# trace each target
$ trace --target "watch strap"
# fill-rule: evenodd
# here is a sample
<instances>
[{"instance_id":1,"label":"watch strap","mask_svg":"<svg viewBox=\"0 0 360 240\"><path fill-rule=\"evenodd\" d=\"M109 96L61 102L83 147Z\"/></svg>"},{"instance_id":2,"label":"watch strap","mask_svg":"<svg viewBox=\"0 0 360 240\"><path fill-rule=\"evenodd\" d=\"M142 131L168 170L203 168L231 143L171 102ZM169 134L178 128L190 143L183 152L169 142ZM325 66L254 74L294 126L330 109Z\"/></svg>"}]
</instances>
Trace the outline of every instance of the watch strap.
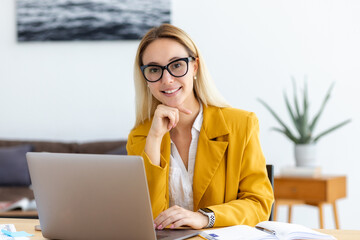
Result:
<instances>
[{"instance_id":1,"label":"watch strap","mask_svg":"<svg viewBox=\"0 0 360 240\"><path fill-rule=\"evenodd\" d=\"M206 210L202 208L201 208L197 211L204 215L208 217L209 222L208 223L204 228L210 228L214 226L215 220L215 215L213 211L207 208L206 209L208 211L204 211Z\"/></svg>"}]
</instances>

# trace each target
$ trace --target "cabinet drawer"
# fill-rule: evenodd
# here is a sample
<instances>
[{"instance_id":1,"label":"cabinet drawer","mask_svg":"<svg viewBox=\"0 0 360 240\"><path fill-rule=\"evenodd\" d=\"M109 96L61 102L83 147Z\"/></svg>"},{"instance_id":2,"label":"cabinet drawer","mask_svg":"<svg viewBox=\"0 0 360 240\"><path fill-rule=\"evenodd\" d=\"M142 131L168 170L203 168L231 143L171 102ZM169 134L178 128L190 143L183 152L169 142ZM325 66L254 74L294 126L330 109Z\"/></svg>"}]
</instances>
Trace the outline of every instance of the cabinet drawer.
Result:
<instances>
[{"instance_id":1,"label":"cabinet drawer","mask_svg":"<svg viewBox=\"0 0 360 240\"><path fill-rule=\"evenodd\" d=\"M326 183L322 181L301 181L291 180L287 179L286 181L280 180L276 180L274 183L274 190L275 198L282 199L289 199L302 200L311 202L312 201L326 201Z\"/></svg>"}]
</instances>

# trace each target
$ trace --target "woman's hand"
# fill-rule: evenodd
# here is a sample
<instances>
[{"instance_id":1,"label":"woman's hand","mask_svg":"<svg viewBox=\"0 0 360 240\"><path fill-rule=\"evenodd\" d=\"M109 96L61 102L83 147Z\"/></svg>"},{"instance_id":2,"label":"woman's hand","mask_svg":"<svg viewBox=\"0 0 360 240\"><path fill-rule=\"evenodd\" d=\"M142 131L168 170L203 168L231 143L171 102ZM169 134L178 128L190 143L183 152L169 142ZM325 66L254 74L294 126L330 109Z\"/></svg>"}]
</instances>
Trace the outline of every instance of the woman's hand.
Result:
<instances>
[{"instance_id":1,"label":"woman's hand","mask_svg":"<svg viewBox=\"0 0 360 240\"><path fill-rule=\"evenodd\" d=\"M165 133L169 131L176 126L179 121L179 112L182 112L186 114L191 114L191 111L183 107L179 107L175 108L171 107L161 104L159 104L156 109L153 118L152 124L147 137L145 147L145 152L148 156L154 165L160 165L160 147L162 139Z\"/></svg>"},{"instance_id":2,"label":"woman's hand","mask_svg":"<svg viewBox=\"0 0 360 240\"><path fill-rule=\"evenodd\" d=\"M188 226L194 229L201 229L208 225L208 217L198 212L196 212L190 211L175 205L171 207L159 214L157 218L154 221L154 227L157 229L162 229L169 225L170 225L170 228L176 228L182 226Z\"/></svg>"},{"instance_id":3,"label":"woman's hand","mask_svg":"<svg viewBox=\"0 0 360 240\"><path fill-rule=\"evenodd\" d=\"M150 135L157 138L162 138L165 133L169 131L176 126L179 121L179 112L182 112L186 114L191 114L191 111L185 108L181 107L176 107L178 108L171 107L161 104L159 104L156 109L154 115L151 128L150 127L149 135Z\"/></svg>"}]
</instances>

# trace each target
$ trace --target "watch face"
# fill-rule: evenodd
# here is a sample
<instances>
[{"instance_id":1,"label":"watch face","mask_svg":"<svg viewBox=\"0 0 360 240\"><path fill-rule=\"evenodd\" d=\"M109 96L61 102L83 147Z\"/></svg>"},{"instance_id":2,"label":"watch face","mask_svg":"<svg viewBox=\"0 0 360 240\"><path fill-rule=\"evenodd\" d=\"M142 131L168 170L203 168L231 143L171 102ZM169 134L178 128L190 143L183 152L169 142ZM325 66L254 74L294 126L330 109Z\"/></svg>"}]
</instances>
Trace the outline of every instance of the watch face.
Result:
<instances>
[{"instance_id":1,"label":"watch face","mask_svg":"<svg viewBox=\"0 0 360 240\"><path fill-rule=\"evenodd\" d=\"M213 213L213 211L211 209L207 208L201 208L201 210L207 213Z\"/></svg>"}]
</instances>

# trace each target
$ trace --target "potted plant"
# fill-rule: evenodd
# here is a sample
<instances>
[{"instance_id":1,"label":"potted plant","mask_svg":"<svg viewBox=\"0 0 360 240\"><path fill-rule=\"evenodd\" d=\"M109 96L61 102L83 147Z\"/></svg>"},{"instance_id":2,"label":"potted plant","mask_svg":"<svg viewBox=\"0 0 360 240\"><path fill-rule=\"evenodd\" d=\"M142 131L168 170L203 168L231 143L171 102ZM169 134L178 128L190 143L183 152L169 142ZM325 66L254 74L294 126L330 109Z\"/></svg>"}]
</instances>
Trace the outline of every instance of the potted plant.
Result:
<instances>
[{"instance_id":1,"label":"potted plant","mask_svg":"<svg viewBox=\"0 0 360 240\"><path fill-rule=\"evenodd\" d=\"M295 81L293 78L293 84L294 98L293 107L290 103L286 93L284 93L284 97L287 109L293 124L296 130L296 134L282 121L278 115L266 102L261 99L257 100L271 113L281 126L283 128L273 127L272 129L284 134L287 137L295 144L295 154L296 166L310 167L316 165L316 156L315 158L316 144L319 139L331 132L349 123L352 119L348 119L316 135L314 134L314 130L323 111L330 97L334 84L334 83L330 86L319 110L315 116L311 120L309 116L309 103L307 91L307 86L306 81L304 84L303 97L302 101L299 101L297 95L297 90Z\"/></svg>"}]
</instances>

